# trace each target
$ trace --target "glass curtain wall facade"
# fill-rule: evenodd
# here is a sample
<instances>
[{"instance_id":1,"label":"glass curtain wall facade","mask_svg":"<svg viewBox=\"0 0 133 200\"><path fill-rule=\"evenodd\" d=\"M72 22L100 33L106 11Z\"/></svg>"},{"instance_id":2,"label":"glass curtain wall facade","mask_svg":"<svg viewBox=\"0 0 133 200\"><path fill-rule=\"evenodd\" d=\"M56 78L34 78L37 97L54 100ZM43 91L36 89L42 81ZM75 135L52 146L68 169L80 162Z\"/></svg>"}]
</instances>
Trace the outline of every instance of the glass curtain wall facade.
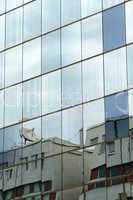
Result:
<instances>
[{"instance_id":1,"label":"glass curtain wall facade","mask_svg":"<svg viewBox=\"0 0 133 200\"><path fill-rule=\"evenodd\" d=\"M36 200L94 200L98 198L100 200L113 200L125 198L129 199L133 199L133 190L132 186L133 178L133 101L133 26L132 22L133 12L133 0L36 0L0 0L0 199L11 200L11 199Z\"/></svg>"}]
</instances>

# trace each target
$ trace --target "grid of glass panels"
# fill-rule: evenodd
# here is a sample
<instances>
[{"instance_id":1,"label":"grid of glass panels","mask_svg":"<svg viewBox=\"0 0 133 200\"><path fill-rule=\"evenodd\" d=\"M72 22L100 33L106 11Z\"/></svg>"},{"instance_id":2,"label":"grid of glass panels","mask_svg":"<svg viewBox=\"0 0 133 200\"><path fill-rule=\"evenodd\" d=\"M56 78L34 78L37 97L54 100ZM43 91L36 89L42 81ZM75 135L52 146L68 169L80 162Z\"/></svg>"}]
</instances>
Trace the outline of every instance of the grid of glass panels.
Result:
<instances>
[{"instance_id":1,"label":"grid of glass panels","mask_svg":"<svg viewBox=\"0 0 133 200\"><path fill-rule=\"evenodd\" d=\"M123 183L115 181L112 177L118 175L116 168L125 165L133 161L132 152L133 144L132 133L133 100L132 96L133 92L133 28L132 24L133 10L133 0L15 0L0 0L0 142L0 174L0 191L6 191L7 200L15 197L10 197L10 191L14 191L14 188L40 181L43 183L47 182L46 188L41 184L40 194L33 199L64 200L86 200L99 198L101 200L115 200L119 198L119 194L127 192L127 196L133 198L131 186L129 191L129 183ZM110 179L111 183L105 182L96 182L91 185L91 181L98 178ZM117 185L119 192L112 192L114 185ZM52 179L51 194L47 189L50 185ZM11 157L14 151L14 161L9 159L11 153ZM16 174L17 172L21 178L17 181ZM30 186L26 190L31 191L34 189ZM24 200L31 199L33 197L24 197ZM36 171L31 172L32 166ZM97 190L101 187L101 193ZM31 154L32 160L28 159ZM14 169L10 169L13 165ZM66 163L73 163L69 165Z\"/></svg>"}]
</instances>

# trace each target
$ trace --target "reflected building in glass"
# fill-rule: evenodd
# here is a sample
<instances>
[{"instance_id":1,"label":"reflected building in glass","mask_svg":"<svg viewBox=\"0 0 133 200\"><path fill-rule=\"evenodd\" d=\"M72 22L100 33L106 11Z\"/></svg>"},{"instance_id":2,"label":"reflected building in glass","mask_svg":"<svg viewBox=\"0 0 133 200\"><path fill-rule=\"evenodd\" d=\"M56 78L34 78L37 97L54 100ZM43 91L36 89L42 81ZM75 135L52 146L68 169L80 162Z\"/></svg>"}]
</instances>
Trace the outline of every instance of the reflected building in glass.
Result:
<instances>
[{"instance_id":1,"label":"reflected building in glass","mask_svg":"<svg viewBox=\"0 0 133 200\"><path fill-rule=\"evenodd\" d=\"M0 200L118 200L133 200L133 26L132 22L133 12L133 0L12 0L0 0Z\"/></svg>"}]
</instances>

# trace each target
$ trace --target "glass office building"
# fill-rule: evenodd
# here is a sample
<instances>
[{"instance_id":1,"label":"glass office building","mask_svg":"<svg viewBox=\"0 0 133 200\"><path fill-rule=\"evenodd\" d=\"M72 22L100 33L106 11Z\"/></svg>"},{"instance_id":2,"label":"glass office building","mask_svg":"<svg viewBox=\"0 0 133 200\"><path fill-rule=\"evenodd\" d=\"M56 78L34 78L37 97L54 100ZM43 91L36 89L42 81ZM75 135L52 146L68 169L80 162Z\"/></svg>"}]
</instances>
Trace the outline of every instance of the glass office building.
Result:
<instances>
[{"instance_id":1,"label":"glass office building","mask_svg":"<svg viewBox=\"0 0 133 200\"><path fill-rule=\"evenodd\" d=\"M0 0L0 200L94 200L98 198L100 200L133 200L133 77L133 0L11 0Z\"/></svg>"}]
</instances>

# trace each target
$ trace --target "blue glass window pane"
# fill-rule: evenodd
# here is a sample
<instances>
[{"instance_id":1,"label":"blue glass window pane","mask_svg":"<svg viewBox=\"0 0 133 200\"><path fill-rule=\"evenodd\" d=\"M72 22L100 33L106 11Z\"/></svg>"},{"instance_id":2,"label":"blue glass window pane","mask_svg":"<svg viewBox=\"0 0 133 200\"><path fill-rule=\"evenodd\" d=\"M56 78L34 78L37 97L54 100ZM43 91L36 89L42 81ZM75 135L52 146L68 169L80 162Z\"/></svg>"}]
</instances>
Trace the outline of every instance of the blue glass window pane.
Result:
<instances>
[{"instance_id":1,"label":"blue glass window pane","mask_svg":"<svg viewBox=\"0 0 133 200\"><path fill-rule=\"evenodd\" d=\"M106 123L105 129L106 133L106 139L109 140L113 139L116 137L120 137L127 136L128 134L129 125L128 114L128 96L127 92L122 92L124 93L121 93L107 97L105 99L105 105Z\"/></svg>"},{"instance_id":2,"label":"blue glass window pane","mask_svg":"<svg viewBox=\"0 0 133 200\"><path fill-rule=\"evenodd\" d=\"M104 38L104 51L107 51L113 49L117 47L119 47L125 44L125 33L126 35L125 26L125 14L124 5L121 5L103 12L103 20Z\"/></svg>"},{"instance_id":3,"label":"blue glass window pane","mask_svg":"<svg viewBox=\"0 0 133 200\"><path fill-rule=\"evenodd\" d=\"M22 145L22 143L20 133L22 128L21 125L14 125L16 126L12 126L5 129L4 138L4 151L5 151L9 150L14 149Z\"/></svg>"},{"instance_id":4,"label":"blue glass window pane","mask_svg":"<svg viewBox=\"0 0 133 200\"><path fill-rule=\"evenodd\" d=\"M105 102L106 114L106 120L119 119L124 117L128 115L128 97L127 92L122 92L124 93L119 93L115 95L110 96L105 98Z\"/></svg>"}]
</instances>

